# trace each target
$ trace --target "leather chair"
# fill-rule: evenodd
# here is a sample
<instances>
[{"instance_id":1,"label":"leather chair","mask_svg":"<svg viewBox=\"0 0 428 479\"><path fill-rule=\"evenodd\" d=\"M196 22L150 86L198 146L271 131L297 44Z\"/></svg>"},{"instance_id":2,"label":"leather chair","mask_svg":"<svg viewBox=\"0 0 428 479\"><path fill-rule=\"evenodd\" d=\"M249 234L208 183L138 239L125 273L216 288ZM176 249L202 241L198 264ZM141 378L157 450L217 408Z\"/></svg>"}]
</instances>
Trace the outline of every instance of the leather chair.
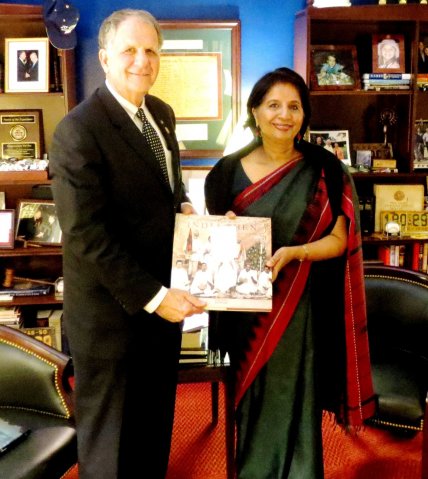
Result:
<instances>
[{"instance_id":1,"label":"leather chair","mask_svg":"<svg viewBox=\"0 0 428 479\"><path fill-rule=\"evenodd\" d=\"M73 419L72 393L69 381L72 371L70 360L68 356L17 330L4 326L0 326L0 419L12 424L29 428L31 432L25 439L0 457L0 478L11 479L59 479L77 460L76 434Z\"/></svg>"},{"instance_id":2,"label":"leather chair","mask_svg":"<svg viewBox=\"0 0 428 479\"><path fill-rule=\"evenodd\" d=\"M428 387L428 275L399 268L366 264L364 270L368 323L368 329L374 387L378 402L376 415L367 422L372 425L387 428L398 433L412 435L423 430L423 457L422 478L428 479L428 421L423 418L428 413L426 402Z\"/></svg>"}]
</instances>

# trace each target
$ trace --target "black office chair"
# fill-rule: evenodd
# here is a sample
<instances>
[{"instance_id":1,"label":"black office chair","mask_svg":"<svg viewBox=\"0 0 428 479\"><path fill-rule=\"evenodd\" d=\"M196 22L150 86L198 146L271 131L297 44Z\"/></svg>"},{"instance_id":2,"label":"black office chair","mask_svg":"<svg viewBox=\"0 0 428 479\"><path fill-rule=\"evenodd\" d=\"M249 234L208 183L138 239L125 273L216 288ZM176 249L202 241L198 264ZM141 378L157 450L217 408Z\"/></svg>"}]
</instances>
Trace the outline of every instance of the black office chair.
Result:
<instances>
[{"instance_id":1,"label":"black office chair","mask_svg":"<svg viewBox=\"0 0 428 479\"><path fill-rule=\"evenodd\" d=\"M368 329L374 387L378 402L376 415L367 422L375 426L387 428L396 433L413 435L422 430L424 434L422 478L428 478L428 422L423 418L428 413L426 406L428 386L428 275L399 268L366 264L364 270L368 323Z\"/></svg>"},{"instance_id":2,"label":"black office chair","mask_svg":"<svg viewBox=\"0 0 428 479\"><path fill-rule=\"evenodd\" d=\"M72 391L69 382L72 372L70 361L68 356L17 330L4 326L0 326L0 420L29 429L31 434L13 448L0 456L0 478L11 479L59 479L77 460L76 432L73 421Z\"/></svg>"}]
</instances>

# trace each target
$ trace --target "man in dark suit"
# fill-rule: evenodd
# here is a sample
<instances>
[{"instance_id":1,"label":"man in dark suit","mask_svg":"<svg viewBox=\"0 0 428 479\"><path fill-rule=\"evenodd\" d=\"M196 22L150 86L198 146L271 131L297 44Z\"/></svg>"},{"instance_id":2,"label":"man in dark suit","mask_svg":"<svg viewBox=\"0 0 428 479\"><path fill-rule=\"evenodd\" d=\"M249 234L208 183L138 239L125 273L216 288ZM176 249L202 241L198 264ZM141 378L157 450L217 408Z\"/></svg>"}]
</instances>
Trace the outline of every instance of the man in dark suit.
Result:
<instances>
[{"instance_id":1,"label":"man in dark suit","mask_svg":"<svg viewBox=\"0 0 428 479\"><path fill-rule=\"evenodd\" d=\"M75 368L76 416L78 433L79 479L139 478L158 479L165 477L170 447L181 335L180 322L187 316L202 312L205 303L181 290L169 288L175 212L192 213L182 182L177 141L174 133L175 119L172 109L159 99L147 94L158 74L161 37L157 22L149 13L141 10L122 10L114 13L102 23L99 35L99 57L107 82L67 115L57 127L50 154L50 163L55 203L63 234L64 292L64 313L66 330ZM166 182L153 151L142 131L139 108L143 108L145 115L158 131L167 161L168 177Z\"/></svg>"},{"instance_id":2,"label":"man in dark suit","mask_svg":"<svg viewBox=\"0 0 428 479\"><path fill-rule=\"evenodd\" d=\"M26 74L28 70L28 66L27 55L25 50L22 50L18 52L17 73L17 80L19 81L23 81L27 80L26 75Z\"/></svg>"}]
</instances>

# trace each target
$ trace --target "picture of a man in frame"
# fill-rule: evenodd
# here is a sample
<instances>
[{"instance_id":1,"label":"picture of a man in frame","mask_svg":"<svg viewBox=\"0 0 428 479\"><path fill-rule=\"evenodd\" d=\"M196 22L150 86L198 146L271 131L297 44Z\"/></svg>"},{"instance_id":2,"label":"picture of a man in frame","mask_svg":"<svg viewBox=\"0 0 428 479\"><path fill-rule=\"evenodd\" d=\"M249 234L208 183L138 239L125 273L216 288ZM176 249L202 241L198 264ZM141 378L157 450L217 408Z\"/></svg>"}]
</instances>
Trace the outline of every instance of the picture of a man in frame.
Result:
<instances>
[{"instance_id":1,"label":"picture of a man in frame","mask_svg":"<svg viewBox=\"0 0 428 479\"><path fill-rule=\"evenodd\" d=\"M34 50L29 51L25 50L19 50L17 53L17 82L26 81L39 81L39 72L38 51Z\"/></svg>"}]
</instances>

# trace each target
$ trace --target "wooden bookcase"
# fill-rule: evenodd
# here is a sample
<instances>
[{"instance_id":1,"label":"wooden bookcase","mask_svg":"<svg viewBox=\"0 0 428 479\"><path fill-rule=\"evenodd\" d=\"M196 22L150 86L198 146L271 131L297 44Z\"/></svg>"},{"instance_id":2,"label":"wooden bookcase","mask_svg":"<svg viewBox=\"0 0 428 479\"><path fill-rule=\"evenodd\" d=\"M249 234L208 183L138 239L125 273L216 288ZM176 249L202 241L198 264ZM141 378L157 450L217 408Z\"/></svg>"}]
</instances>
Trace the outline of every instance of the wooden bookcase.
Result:
<instances>
[{"instance_id":1,"label":"wooden bookcase","mask_svg":"<svg viewBox=\"0 0 428 479\"><path fill-rule=\"evenodd\" d=\"M373 184L378 183L403 184L423 184L427 195L427 170L414 170L414 156L416 121L420 119L428 120L428 91L418 90L415 78L409 90L366 91L362 89L346 90L311 90L312 117L310 128L314 130L349 130L350 143L382 143L384 139L383 126L380 120L380 114L385 109L394 109L397 116L396 123L388 127L388 140L393 146L394 157L397 161L398 173L355 173L353 176L359 196L369 196L373 194ZM396 4L322 8L309 7L295 15L295 27L294 68L310 86L311 70L311 45L329 45L340 46L351 45L356 46L359 74L372 73L372 35L404 35L405 71L416 76L418 64L418 40L428 37L428 9L425 5L415 4L400 5ZM411 239L390 240L371 235L363 238L365 259L376 258L379 244L411 244Z\"/></svg>"},{"instance_id":2,"label":"wooden bookcase","mask_svg":"<svg viewBox=\"0 0 428 479\"><path fill-rule=\"evenodd\" d=\"M44 147L42 153L48 153L56 125L69 110L76 105L74 58L74 50L57 50L51 44L49 48L50 64L50 91L46 93L0 93L0 110L24 110L37 109L42 111L43 121L43 139ZM54 281L62 274L62 252L60 247L31 247L25 248L16 242L14 249L0 249L0 282L3 282L5 269L13 267L16 276ZM5 65L5 38L35 38L47 36L42 14L42 6L7 4L0 4L0 64ZM0 171L0 190L5 192L6 208L15 209L18 200L31 198L33 187L37 185L50 184L47 171L24 171L20 172ZM0 306L18 305L28 309L37 307L60 307L61 302L52 295L48 296L34 296L16 299L10 302L1 301ZM54 82L53 61L57 64L57 74Z\"/></svg>"}]
</instances>

